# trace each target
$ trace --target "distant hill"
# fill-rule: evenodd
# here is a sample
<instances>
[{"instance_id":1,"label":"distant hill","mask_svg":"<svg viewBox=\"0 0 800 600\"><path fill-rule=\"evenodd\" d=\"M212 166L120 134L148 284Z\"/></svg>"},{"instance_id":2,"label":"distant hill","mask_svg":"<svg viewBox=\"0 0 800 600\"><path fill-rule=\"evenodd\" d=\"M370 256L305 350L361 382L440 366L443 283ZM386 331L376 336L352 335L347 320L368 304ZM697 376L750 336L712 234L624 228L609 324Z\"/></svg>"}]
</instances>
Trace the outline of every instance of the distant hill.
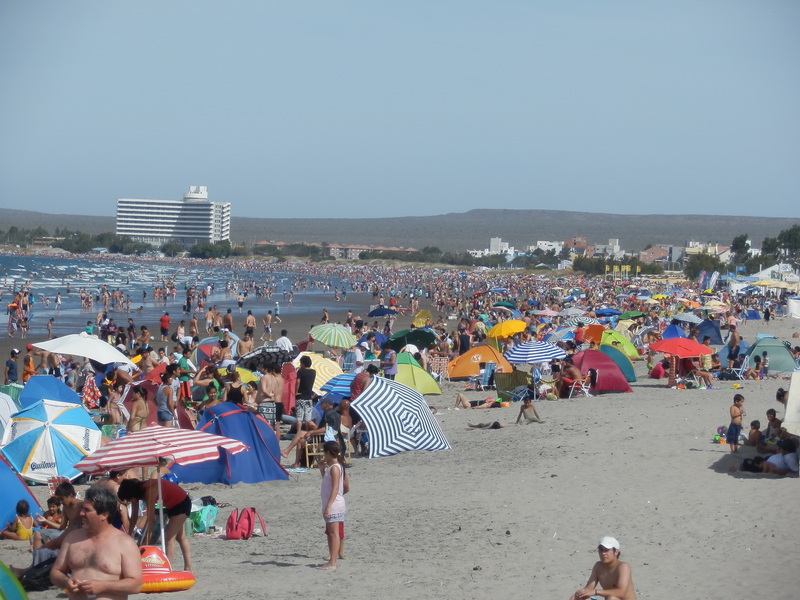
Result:
<instances>
[{"instance_id":1,"label":"distant hill","mask_svg":"<svg viewBox=\"0 0 800 600\"><path fill-rule=\"evenodd\" d=\"M705 215L623 215L561 211L479 209L466 212L422 217L339 219L273 219L232 217L232 240L237 244L270 241L296 242L300 241L412 247L437 246L449 252L488 248L490 237L500 237L520 250L540 240L563 240L584 234L592 244L607 244L610 238L619 238L621 247L630 252L640 251L648 244L670 244L682 246L690 240L728 245L736 235L747 233L755 246L759 248L764 237L776 237L780 231L800 223L800 219ZM41 225L51 232L58 227L95 234L115 230L115 217L68 215L55 215L3 208L3 227L35 228Z\"/></svg>"}]
</instances>

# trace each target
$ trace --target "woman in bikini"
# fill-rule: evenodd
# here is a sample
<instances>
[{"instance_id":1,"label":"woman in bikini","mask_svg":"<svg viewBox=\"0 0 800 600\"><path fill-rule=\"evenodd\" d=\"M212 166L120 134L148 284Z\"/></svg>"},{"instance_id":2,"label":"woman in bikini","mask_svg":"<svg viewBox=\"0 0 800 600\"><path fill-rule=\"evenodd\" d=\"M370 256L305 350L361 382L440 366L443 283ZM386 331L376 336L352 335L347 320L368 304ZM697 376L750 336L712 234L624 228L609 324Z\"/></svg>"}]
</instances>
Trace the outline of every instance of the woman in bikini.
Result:
<instances>
[{"instance_id":1,"label":"woman in bikini","mask_svg":"<svg viewBox=\"0 0 800 600\"><path fill-rule=\"evenodd\" d=\"M133 386L131 391L132 395L131 413L127 425L128 432L138 431L147 427L147 419L149 416L149 407L147 400L146 390L140 386Z\"/></svg>"}]
</instances>

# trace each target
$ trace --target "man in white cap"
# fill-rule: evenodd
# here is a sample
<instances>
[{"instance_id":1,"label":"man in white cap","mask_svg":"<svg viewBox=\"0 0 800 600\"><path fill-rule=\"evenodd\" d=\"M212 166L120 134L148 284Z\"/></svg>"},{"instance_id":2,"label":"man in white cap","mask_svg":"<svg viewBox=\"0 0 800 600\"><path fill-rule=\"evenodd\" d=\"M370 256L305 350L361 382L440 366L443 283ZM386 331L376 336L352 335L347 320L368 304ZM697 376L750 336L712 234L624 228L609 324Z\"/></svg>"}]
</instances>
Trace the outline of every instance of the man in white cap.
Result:
<instances>
[{"instance_id":1,"label":"man in white cap","mask_svg":"<svg viewBox=\"0 0 800 600\"><path fill-rule=\"evenodd\" d=\"M619 560L620 554L620 545L616 538L609 536L604 536L600 541L597 548L600 560L595 563L586 586L573 594L570 600L637 600L635 592L630 565ZM603 589L597 590L598 584Z\"/></svg>"}]
</instances>

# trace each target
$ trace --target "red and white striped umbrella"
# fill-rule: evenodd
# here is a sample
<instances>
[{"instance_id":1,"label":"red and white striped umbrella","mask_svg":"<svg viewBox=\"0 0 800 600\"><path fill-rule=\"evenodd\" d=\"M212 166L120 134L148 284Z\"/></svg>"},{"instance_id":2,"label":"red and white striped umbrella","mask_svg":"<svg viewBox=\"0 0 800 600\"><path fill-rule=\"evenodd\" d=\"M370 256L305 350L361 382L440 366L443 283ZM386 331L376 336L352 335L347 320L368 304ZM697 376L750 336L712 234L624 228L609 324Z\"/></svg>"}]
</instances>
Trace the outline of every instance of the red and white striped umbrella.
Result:
<instances>
[{"instance_id":1,"label":"red and white striped umbrella","mask_svg":"<svg viewBox=\"0 0 800 600\"><path fill-rule=\"evenodd\" d=\"M90 474L131 467L146 467L175 462L182 465L188 465L213 460L219 457L219 451L222 447L233 455L249 449L243 442L234 439L193 430L168 428L159 426L151 426L139 431L130 433L109 443L83 459L74 466L80 471Z\"/></svg>"}]
</instances>

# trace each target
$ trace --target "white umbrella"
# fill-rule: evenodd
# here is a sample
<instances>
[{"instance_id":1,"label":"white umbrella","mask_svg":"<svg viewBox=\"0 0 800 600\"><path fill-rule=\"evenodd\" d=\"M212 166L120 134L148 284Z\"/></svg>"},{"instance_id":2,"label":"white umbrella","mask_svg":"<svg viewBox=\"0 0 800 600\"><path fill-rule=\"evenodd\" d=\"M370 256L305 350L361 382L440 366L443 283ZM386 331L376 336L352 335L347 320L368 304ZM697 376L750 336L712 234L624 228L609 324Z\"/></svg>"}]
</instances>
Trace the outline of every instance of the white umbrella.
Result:
<instances>
[{"instance_id":1,"label":"white umbrella","mask_svg":"<svg viewBox=\"0 0 800 600\"><path fill-rule=\"evenodd\" d=\"M698 324L702 323L702 319L699 317L691 313L678 313L671 318L674 320L680 321L692 324Z\"/></svg>"},{"instance_id":2,"label":"white umbrella","mask_svg":"<svg viewBox=\"0 0 800 600\"><path fill-rule=\"evenodd\" d=\"M84 332L79 334L71 334L45 341L31 344L36 347L53 353L80 356L91 359L103 364L116 363L130 363L129 359L116 348L94 336L89 335Z\"/></svg>"}]
</instances>

